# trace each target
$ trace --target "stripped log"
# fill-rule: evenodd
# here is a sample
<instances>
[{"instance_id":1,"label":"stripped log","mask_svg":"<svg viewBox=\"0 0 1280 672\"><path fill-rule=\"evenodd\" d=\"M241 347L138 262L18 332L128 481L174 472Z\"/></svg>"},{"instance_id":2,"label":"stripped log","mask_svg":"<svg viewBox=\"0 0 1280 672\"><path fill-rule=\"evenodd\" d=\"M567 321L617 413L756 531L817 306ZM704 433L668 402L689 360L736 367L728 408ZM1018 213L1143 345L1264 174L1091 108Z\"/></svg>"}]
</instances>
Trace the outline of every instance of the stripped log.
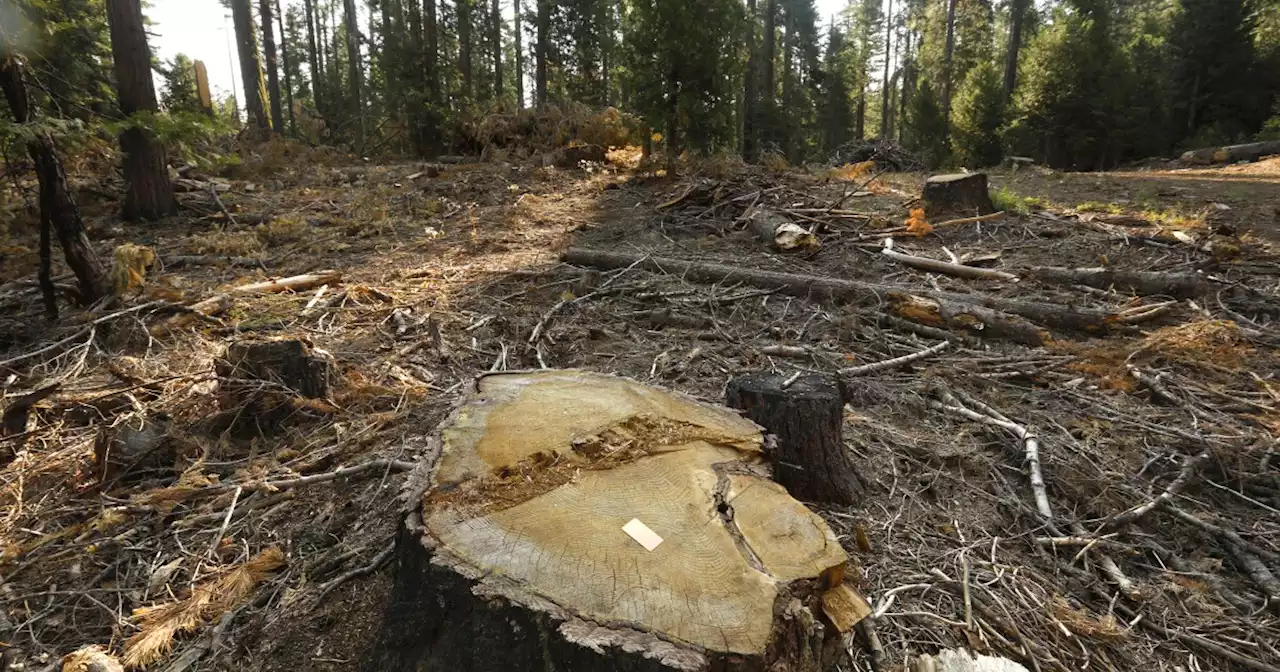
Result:
<instances>
[{"instance_id":1,"label":"stripped log","mask_svg":"<svg viewBox=\"0 0 1280 672\"><path fill-rule=\"evenodd\" d=\"M1262 142L1228 146L1205 148L1186 152L1180 157L1183 163L1195 165L1207 165L1248 161L1257 161L1263 157L1280 153L1280 141Z\"/></svg>"},{"instance_id":2,"label":"stripped log","mask_svg":"<svg viewBox=\"0 0 1280 672\"><path fill-rule=\"evenodd\" d=\"M1202 296L1209 291L1210 283L1201 276L1194 274L1123 270L1111 268L1082 268L1034 267L1027 271L1028 275L1043 283L1057 285L1081 285L1102 289L1113 288L1143 296L1162 295L1181 299Z\"/></svg>"},{"instance_id":3,"label":"stripped log","mask_svg":"<svg viewBox=\"0 0 1280 672\"><path fill-rule=\"evenodd\" d=\"M1050 303L1021 301L991 296L977 296L940 292L920 292L899 287L820 276L791 274L703 262L694 262L645 255L572 248L561 257L566 263L605 270L632 267L678 276L694 282L741 284L772 289L795 296L818 299L832 299L870 306L881 306L887 299L899 308L893 311L901 317L934 326L965 327L965 331L1003 339L1014 333L1014 340L1026 343L1042 343L1047 333L1033 322L1052 328L1098 335L1107 333L1112 323L1111 314L1095 311L1084 311Z\"/></svg>"},{"instance_id":4,"label":"stripped log","mask_svg":"<svg viewBox=\"0 0 1280 672\"><path fill-rule=\"evenodd\" d=\"M887 245L882 250L883 255L901 264L924 271L938 273L966 279L992 279L1017 282L1019 276L998 270L974 267L957 263L953 263L907 254L893 250Z\"/></svg>"},{"instance_id":5,"label":"stripped log","mask_svg":"<svg viewBox=\"0 0 1280 672\"><path fill-rule=\"evenodd\" d=\"M759 208L754 211L747 219L748 226L757 239L776 249L784 251L802 249L812 250L819 248L819 242L813 233L792 222L786 217L775 211Z\"/></svg>"},{"instance_id":6,"label":"stripped log","mask_svg":"<svg viewBox=\"0 0 1280 672\"><path fill-rule=\"evenodd\" d=\"M268 293L278 293L288 291L299 291L316 288L322 285L334 285L342 280L342 272L334 270L326 270L311 274L307 274L256 283L236 287L232 290L237 293L259 294Z\"/></svg>"}]
</instances>

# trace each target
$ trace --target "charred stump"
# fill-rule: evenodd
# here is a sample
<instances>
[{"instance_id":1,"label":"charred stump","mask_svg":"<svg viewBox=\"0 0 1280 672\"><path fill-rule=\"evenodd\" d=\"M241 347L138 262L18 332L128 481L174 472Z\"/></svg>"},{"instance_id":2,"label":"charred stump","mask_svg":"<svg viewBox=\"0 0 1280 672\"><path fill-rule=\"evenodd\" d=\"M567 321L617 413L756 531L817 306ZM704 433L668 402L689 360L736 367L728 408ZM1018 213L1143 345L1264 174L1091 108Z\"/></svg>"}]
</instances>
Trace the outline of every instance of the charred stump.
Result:
<instances>
[{"instance_id":1,"label":"charred stump","mask_svg":"<svg viewBox=\"0 0 1280 672\"><path fill-rule=\"evenodd\" d=\"M244 340L230 343L223 357L214 363L219 385L218 397L220 409L237 412L241 419L254 419L261 423L281 420L300 406L298 399L324 399L328 397L333 366L332 357L323 351L313 348L305 341L294 337L268 340Z\"/></svg>"},{"instance_id":2,"label":"charred stump","mask_svg":"<svg viewBox=\"0 0 1280 672\"><path fill-rule=\"evenodd\" d=\"M861 484L843 441L843 399L835 376L815 374L802 376L792 381L771 372L757 372L731 379L726 390L727 405L743 411L746 416L763 427L778 440L771 457L775 479L795 497L808 501L848 504L856 502L862 494Z\"/></svg>"},{"instance_id":3,"label":"charred stump","mask_svg":"<svg viewBox=\"0 0 1280 672\"><path fill-rule=\"evenodd\" d=\"M765 476L760 428L732 411L618 377L575 371L493 373L482 378L435 434L440 454L411 477L405 494L410 509L399 538L393 593L377 641L361 664L364 670L551 670L575 672L701 670L808 672L831 669L842 660L849 630L865 612L865 603L843 581L847 557L825 523Z\"/></svg>"},{"instance_id":4,"label":"charred stump","mask_svg":"<svg viewBox=\"0 0 1280 672\"><path fill-rule=\"evenodd\" d=\"M984 215L996 212L988 190L988 179L986 173L966 173L962 174L936 175L928 178L924 186L923 199L927 217L932 218L942 214L975 215Z\"/></svg>"}]
</instances>

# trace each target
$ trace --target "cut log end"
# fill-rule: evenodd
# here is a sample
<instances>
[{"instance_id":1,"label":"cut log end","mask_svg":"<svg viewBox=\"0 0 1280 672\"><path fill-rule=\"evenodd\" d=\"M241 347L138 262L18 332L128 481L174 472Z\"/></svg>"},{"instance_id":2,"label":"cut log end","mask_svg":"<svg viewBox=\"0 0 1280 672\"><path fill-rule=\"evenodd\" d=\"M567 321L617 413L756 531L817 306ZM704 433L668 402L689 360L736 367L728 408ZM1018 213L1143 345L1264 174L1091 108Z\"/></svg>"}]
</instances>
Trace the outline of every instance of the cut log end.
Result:
<instances>
[{"instance_id":1,"label":"cut log end","mask_svg":"<svg viewBox=\"0 0 1280 672\"><path fill-rule=\"evenodd\" d=\"M843 652L840 630L822 616L823 593L840 582L847 557L823 521L762 475L762 437L758 427L733 412L621 378L575 371L548 371L487 375L440 430L441 454L403 534L396 604L389 611L377 657L367 669L543 669L548 655L559 669L587 670L828 669Z\"/></svg>"},{"instance_id":2,"label":"cut log end","mask_svg":"<svg viewBox=\"0 0 1280 672\"><path fill-rule=\"evenodd\" d=\"M924 186L923 199L927 217L932 218L945 214L974 215L985 215L997 212L988 190L988 179L986 173L966 173L962 174L936 175L928 178Z\"/></svg>"},{"instance_id":3,"label":"cut log end","mask_svg":"<svg viewBox=\"0 0 1280 672\"><path fill-rule=\"evenodd\" d=\"M726 392L728 405L743 410L746 416L777 437L777 445L772 456L775 479L793 495L803 500L847 504L855 503L862 495L862 488L842 439L843 402L838 382L834 376L822 375L801 376L793 381L770 372L757 372L730 380Z\"/></svg>"}]
</instances>

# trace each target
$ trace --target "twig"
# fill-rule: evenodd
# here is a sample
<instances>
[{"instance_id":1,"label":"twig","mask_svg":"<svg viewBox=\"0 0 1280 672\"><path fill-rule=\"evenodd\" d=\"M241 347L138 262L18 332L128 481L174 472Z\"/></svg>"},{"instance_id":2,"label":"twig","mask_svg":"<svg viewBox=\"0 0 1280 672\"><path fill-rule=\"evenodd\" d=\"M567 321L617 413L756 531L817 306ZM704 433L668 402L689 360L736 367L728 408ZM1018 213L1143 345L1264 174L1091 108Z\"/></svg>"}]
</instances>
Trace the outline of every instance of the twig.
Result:
<instances>
[{"instance_id":1,"label":"twig","mask_svg":"<svg viewBox=\"0 0 1280 672\"><path fill-rule=\"evenodd\" d=\"M1166 490L1149 502L1132 508L1113 517L1102 526L1106 529L1116 529L1130 524L1140 519L1162 505L1171 501L1190 483L1200 464L1208 460L1210 456L1210 451L1206 450L1185 461L1179 474Z\"/></svg>"},{"instance_id":2,"label":"twig","mask_svg":"<svg viewBox=\"0 0 1280 672\"><path fill-rule=\"evenodd\" d=\"M1043 475L1039 452L1040 446L1039 439L1025 427L995 413L988 415L974 411L964 406L949 393L943 391L942 396L947 403L932 401L928 402L931 407L957 414L972 420L1000 427L1012 433L1022 441L1032 487L1038 513L1047 522L1053 519L1047 494L1047 490Z\"/></svg>"},{"instance_id":3,"label":"twig","mask_svg":"<svg viewBox=\"0 0 1280 672\"><path fill-rule=\"evenodd\" d=\"M951 341L943 341L921 351L891 359L859 366L845 368L838 371L840 376L858 376L894 368L908 364L930 357L947 349L951 346Z\"/></svg>"},{"instance_id":4,"label":"twig","mask_svg":"<svg viewBox=\"0 0 1280 672\"><path fill-rule=\"evenodd\" d=\"M206 560L211 557L217 549L221 540L225 535L235 510L240 497L243 491L242 487L236 486L232 499L223 519L218 533L214 538L209 549L205 555Z\"/></svg>"},{"instance_id":5,"label":"twig","mask_svg":"<svg viewBox=\"0 0 1280 672\"><path fill-rule=\"evenodd\" d=\"M934 229L952 226L983 222L996 219L1005 215L1005 211L1001 211L985 215L948 220L933 225Z\"/></svg>"},{"instance_id":6,"label":"twig","mask_svg":"<svg viewBox=\"0 0 1280 672\"><path fill-rule=\"evenodd\" d=\"M0 361L0 367L8 366L13 364L42 354L56 349L89 333L96 327L104 323L122 316L155 307L167 304L166 300L157 300L108 314L98 318L82 329L71 336L39 349L7 360Z\"/></svg>"},{"instance_id":7,"label":"twig","mask_svg":"<svg viewBox=\"0 0 1280 672\"><path fill-rule=\"evenodd\" d=\"M211 183L208 191L212 199L222 213L227 219L231 226L238 227L238 222L219 197L216 190L216 186Z\"/></svg>"},{"instance_id":8,"label":"twig","mask_svg":"<svg viewBox=\"0 0 1280 672\"><path fill-rule=\"evenodd\" d=\"M309 485L331 481L361 473L373 469L382 469L399 472L410 471L417 467L415 463L398 460L386 459L377 459L355 466L343 468L330 472L291 479L272 481L251 482L238 485L230 484L203 489L198 492L211 494L222 492L235 488L241 488L250 492L262 490L273 491Z\"/></svg>"},{"instance_id":9,"label":"twig","mask_svg":"<svg viewBox=\"0 0 1280 672\"><path fill-rule=\"evenodd\" d=\"M326 597L332 592L345 583L353 579L369 575L375 572L390 559L397 547L394 539L367 564L349 571L335 578L326 584L317 597L317 603L323 603Z\"/></svg>"},{"instance_id":10,"label":"twig","mask_svg":"<svg viewBox=\"0 0 1280 672\"><path fill-rule=\"evenodd\" d=\"M542 334L551 318L567 305L579 303L602 294L611 285L635 267L648 259L650 255L645 255L628 266L601 284L599 288L581 297L562 300L556 304L543 315L533 330L527 341L530 345L534 344Z\"/></svg>"}]
</instances>

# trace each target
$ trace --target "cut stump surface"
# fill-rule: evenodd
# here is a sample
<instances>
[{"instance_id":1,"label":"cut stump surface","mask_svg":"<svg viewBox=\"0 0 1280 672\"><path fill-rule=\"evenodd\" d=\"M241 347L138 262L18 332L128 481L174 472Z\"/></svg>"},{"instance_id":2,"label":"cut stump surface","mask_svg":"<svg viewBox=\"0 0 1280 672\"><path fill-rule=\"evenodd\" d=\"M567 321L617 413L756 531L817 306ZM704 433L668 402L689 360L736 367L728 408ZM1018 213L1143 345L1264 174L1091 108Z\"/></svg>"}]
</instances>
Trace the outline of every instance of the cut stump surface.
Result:
<instances>
[{"instance_id":1,"label":"cut stump surface","mask_svg":"<svg viewBox=\"0 0 1280 672\"><path fill-rule=\"evenodd\" d=\"M819 670L837 659L839 632L820 620L823 591L841 583L847 556L825 523L766 477L760 428L735 412L622 378L576 371L544 371L486 375L439 432L441 451L402 541L398 599L420 605L452 603L433 617L418 611L421 627L394 635L378 664L387 669L441 669L460 664L469 669L520 669L525 655L541 670L547 651L557 650L554 670L668 669ZM636 519L662 539L651 551L622 529ZM495 652L481 642L497 628L507 644Z\"/></svg>"}]
</instances>

